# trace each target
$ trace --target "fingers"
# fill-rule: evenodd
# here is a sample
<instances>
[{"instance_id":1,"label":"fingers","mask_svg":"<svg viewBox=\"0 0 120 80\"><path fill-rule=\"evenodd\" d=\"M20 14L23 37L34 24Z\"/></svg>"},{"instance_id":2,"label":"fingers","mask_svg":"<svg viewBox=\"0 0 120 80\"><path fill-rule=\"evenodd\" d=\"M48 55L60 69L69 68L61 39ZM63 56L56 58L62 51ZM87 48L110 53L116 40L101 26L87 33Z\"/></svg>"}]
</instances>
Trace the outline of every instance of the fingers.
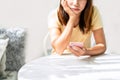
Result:
<instances>
[{"instance_id":1,"label":"fingers","mask_svg":"<svg viewBox=\"0 0 120 80\"><path fill-rule=\"evenodd\" d=\"M62 5L64 10L67 11L68 9L67 1L66 0L62 0L61 2L61 6Z\"/></svg>"},{"instance_id":2,"label":"fingers","mask_svg":"<svg viewBox=\"0 0 120 80\"><path fill-rule=\"evenodd\" d=\"M66 5L64 4L65 2L65 0L62 0L61 3L62 6Z\"/></svg>"},{"instance_id":3,"label":"fingers","mask_svg":"<svg viewBox=\"0 0 120 80\"><path fill-rule=\"evenodd\" d=\"M69 49L74 55L79 56L85 55L86 51L86 49L85 48L81 48L74 46L70 46Z\"/></svg>"},{"instance_id":4,"label":"fingers","mask_svg":"<svg viewBox=\"0 0 120 80\"><path fill-rule=\"evenodd\" d=\"M76 18L77 17L73 11L71 9L68 4L67 0L62 0L61 3L62 6L64 10L70 17L73 16Z\"/></svg>"},{"instance_id":5,"label":"fingers","mask_svg":"<svg viewBox=\"0 0 120 80\"><path fill-rule=\"evenodd\" d=\"M76 56L80 56L79 52L76 50L75 50L71 47L69 47L69 50Z\"/></svg>"}]
</instances>

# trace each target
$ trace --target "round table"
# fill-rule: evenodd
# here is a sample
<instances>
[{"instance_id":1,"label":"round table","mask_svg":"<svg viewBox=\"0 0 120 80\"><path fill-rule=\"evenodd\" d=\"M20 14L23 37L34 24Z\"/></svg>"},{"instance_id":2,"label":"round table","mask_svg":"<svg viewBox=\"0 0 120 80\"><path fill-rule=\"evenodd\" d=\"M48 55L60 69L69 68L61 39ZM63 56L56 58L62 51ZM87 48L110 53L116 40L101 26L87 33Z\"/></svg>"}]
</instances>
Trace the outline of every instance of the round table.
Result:
<instances>
[{"instance_id":1,"label":"round table","mask_svg":"<svg viewBox=\"0 0 120 80\"><path fill-rule=\"evenodd\" d=\"M120 54L103 54L105 55L93 56L95 57L85 56L77 57L73 55L61 55L63 56L57 55L52 55L44 57L40 57L40 58L33 61L24 65L19 71L18 74L18 80L120 80Z\"/></svg>"}]
</instances>

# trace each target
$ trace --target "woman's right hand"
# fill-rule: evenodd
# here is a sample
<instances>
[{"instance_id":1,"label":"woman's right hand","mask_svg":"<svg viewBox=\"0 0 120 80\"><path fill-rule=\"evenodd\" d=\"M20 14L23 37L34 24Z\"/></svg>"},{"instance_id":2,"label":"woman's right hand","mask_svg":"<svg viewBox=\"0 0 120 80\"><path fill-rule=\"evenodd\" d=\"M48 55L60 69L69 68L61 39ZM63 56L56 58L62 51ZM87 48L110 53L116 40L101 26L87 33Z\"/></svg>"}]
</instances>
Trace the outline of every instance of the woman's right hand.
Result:
<instances>
[{"instance_id":1,"label":"woman's right hand","mask_svg":"<svg viewBox=\"0 0 120 80\"><path fill-rule=\"evenodd\" d=\"M70 19L74 19L74 21L77 17L77 15L72 11L68 5L67 0L62 0L61 3L61 4L63 7L63 8L68 15L69 15Z\"/></svg>"}]
</instances>

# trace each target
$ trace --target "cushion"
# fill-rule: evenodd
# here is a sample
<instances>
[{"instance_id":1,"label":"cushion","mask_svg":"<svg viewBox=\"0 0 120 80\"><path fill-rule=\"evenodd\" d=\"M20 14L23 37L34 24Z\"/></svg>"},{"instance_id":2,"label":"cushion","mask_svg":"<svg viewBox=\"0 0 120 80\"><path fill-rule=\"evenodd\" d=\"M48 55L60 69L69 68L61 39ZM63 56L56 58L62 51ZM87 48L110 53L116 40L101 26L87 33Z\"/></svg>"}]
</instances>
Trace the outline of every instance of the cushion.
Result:
<instances>
[{"instance_id":1,"label":"cushion","mask_svg":"<svg viewBox=\"0 0 120 80\"><path fill-rule=\"evenodd\" d=\"M0 78L7 76L5 74L6 64L5 66L6 58L6 54L5 53L8 42L9 39L4 35L6 34L0 34Z\"/></svg>"},{"instance_id":2,"label":"cushion","mask_svg":"<svg viewBox=\"0 0 120 80\"><path fill-rule=\"evenodd\" d=\"M6 50L6 70L9 71L7 70L12 71L17 71L25 64L25 60L24 49L25 45L24 47L25 43L24 44L25 40L25 32L24 28L16 27L14 28L0 29L0 32L5 33L9 39L9 40Z\"/></svg>"}]
</instances>

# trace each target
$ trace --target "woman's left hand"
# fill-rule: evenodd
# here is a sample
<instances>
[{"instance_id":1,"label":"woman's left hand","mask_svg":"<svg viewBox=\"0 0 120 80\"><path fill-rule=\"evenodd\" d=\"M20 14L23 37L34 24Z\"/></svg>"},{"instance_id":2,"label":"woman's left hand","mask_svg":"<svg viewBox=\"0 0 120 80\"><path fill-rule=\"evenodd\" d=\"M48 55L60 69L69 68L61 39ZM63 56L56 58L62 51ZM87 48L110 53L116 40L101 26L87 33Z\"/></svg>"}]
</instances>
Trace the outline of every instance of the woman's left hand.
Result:
<instances>
[{"instance_id":1,"label":"woman's left hand","mask_svg":"<svg viewBox=\"0 0 120 80\"><path fill-rule=\"evenodd\" d=\"M80 56L88 54L87 53L87 49L84 47L81 48L77 46L69 46L69 49L72 53L73 54L77 56Z\"/></svg>"}]
</instances>

